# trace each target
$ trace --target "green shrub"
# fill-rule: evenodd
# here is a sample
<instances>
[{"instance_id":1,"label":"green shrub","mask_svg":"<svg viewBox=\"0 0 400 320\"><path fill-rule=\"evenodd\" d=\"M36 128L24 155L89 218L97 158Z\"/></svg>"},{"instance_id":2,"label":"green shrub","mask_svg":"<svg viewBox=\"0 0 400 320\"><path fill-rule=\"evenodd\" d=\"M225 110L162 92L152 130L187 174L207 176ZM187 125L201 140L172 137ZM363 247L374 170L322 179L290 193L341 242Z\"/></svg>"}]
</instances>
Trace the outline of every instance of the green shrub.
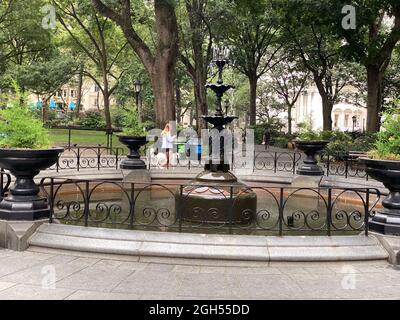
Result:
<instances>
[{"instance_id":1,"label":"green shrub","mask_svg":"<svg viewBox=\"0 0 400 320\"><path fill-rule=\"evenodd\" d=\"M48 131L43 127L42 123L35 115L30 108L25 102L21 103L21 101L27 101L26 97L23 98L18 88L16 88L16 93L15 97L9 99L7 107L4 109L0 110L0 130L1 134L0 139L0 147L5 148L37 149L44 149L50 147L49 136Z\"/></svg>"},{"instance_id":2,"label":"green shrub","mask_svg":"<svg viewBox=\"0 0 400 320\"><path fill-rule=\"evenodd\" d=\"M117 120L118 125L123 128L122 135L135 136L144 136L145 134L144 125L140 122L139 115L137 108L133 102L129 98L125 106L121 107L114 115L114 120Z\"/></svg>"},{"instance_id":3,"label":"green shrub","mask_svg":"<svg viewBox=\"0 0 400 320\"><path fill-rule=\"evenodd\" d=\"M289 141L292 141L286 136L278 136L280 137L275 137L273 141L273 145L279 148L287 148L288 146Z\"/></svg>"},{"instance_id":4,"label":"green shrub","mask_svg":"<svg viewBox=\"0 0 400 320\"><path fill-rule=\"evenodd\" d=\"M356 151L367 152L373 149L376 141L376 134L372 134L366 133L368 134L361 135L355 138L351 145L350 151Z\"/></svg>"},{"instance_id":5,"label":"green shrub","mask_svg":"<svg viewBox=\"0 0 400 320\"><path fill-rule=\"evenodd\" d=\"M90 128L97 129L101 129L105 128L105 121L103 115L98 111L88 111L83 114L77 120L76 124L80 126Z\"/></svg>"},{"instance_id":6,"label":"green shrub","mask_svg":"<svg viewBox=\"0 0 400 320\"><path fill-rule=\"evenodd\" d=\"M264 141L264 133L267 127L268 128L269 128L271 135L271 140L273 140L277 137L283 136L281 132L283 125L278 118L274 121L275 120L270 123L262 123L249 127L254 130L254 139L256 144L262 144Z\"/></svg>"},{"instance_id":7,"label":"green shrub","mask_svg":"<svg viewBox=\"0 0 400 320\"><path fill-rule=\"evenodd\" d=\"M323 152L323 156L329 156L335 160L342 161L346 159L351 151L367 152L372 149L375 141L375 135L371 134L365 134L359 135L354 139L350 134L343 132L337 131L333 131L329 133L325 134L324 139L330 141L327 145ZM327 139L329 134L331 136Z\"/></svg>"},{"instance_id":8,"label":"green shrub","mask_svg":"<svg viewBox=\"0 0 400 320\"><path fill-rule=\"evenodd\" d=\"M382 125L379 133L377 133L377 138L376 142L374 146L374 150L369 153L371 157L380 159L391 160L400 160L400 99L396 99L394 103L395 108L392 109L383 114L384 121Z\"/></svg>"}]
</instances>

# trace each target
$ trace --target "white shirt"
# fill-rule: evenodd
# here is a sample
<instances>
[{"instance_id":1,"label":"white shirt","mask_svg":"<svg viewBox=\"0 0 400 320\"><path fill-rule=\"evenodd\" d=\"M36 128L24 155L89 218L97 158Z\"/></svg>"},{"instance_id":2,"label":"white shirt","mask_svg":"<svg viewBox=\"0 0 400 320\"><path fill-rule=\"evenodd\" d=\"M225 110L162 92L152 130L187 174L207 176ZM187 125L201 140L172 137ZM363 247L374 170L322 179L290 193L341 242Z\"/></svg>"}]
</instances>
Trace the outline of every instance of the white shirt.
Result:
<instances>
[{"instance_id":1,"label":"white shirt","mask_svg":"<svg viewBox=\"0 0 400 320\"><path fill-rule=\"evenodd\" d=\"M171 134L169 131L167 134L163 134L162 137L162 148L165 149L172 149L173 147L173 142L175 138L175 136L171 136Z\"/></svg>"}]
</instances>

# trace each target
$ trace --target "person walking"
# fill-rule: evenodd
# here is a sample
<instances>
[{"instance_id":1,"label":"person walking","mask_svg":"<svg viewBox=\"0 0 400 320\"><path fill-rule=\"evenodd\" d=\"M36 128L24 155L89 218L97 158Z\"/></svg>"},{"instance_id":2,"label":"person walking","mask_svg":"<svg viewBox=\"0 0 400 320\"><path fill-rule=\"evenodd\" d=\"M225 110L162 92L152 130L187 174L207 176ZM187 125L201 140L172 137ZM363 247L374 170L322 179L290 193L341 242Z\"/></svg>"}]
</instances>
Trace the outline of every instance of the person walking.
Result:
<instances>
[{"instance_id":1,"label":"person walking","mask_svg":"<svg viewBox=\"0 0 400 320\"><path fill-rule=\"evenodd\" d=\"M166 155L167 160L166 165L167 168L169 168L170 160L170 152L173 147L173 142L176 137L171 135L170 126L168 123L165 127L161 134L162 138L162 148Z\"/></svg>"},{"instance_id":2,"label":"person walking","mask_svg":"<svg viewBox=\"0 0 400 320\"><path fill-rule=\"evenodd\" d=\"M271 133L269 128L267 127L264 132L264 136L265 150L268 150L269 148L271 137Z\"/></svg>"}]
</instances>

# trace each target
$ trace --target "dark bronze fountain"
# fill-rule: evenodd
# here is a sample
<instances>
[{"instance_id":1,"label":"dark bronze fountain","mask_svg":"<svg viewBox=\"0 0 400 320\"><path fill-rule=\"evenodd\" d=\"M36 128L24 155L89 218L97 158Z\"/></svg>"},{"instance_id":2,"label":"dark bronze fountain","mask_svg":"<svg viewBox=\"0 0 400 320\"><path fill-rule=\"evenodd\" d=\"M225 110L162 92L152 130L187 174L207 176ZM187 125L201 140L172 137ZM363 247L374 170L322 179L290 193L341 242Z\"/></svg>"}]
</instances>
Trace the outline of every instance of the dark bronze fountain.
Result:
<instances>
[{"instance_id":1,"label":"dark bronze fountain","mask_svg":"<svg viewBox=\"0 0 400 320\"><path fill-rule=\"evenodd\" d=\"M176 196L176 209L178 214L184 221L217 224L245 224L249 223L253 220L256 213L257 205L257 197L255 193L244 184L238 181L237 177L230 171L230 165L225 160L225 135L219 135L220 143L219 157L216 160L212 155L213 135L211 134L209 140L209 160L205 165L204 170L192 181L186 186L179 190ZM222 109L222 96L234 86L223 84L222 73L225 66L230 63L229 54L229 50L224 49L222 50L215 50L213 62L218 68L218 80L216 84L209 84L205 86L212 90L215 94L217 98L216 103L216 110L214 115L203 116L204 120L220 132L224 130L226 126L238 117L224 115Z\"/></svg>"}]
</instances>

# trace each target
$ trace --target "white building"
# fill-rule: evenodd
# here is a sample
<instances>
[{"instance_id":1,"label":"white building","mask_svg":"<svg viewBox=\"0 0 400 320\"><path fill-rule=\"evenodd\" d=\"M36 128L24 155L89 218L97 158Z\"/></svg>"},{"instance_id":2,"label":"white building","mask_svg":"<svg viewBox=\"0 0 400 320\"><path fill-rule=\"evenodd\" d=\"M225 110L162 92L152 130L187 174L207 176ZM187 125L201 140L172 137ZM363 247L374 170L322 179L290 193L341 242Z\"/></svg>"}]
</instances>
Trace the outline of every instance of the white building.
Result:
<instances>
[{"instance_id":1,"label":"white building","mask_svg":"<svg viewBox=\"0 0 400 320\"><path fill-rule=\"evenodd\" d=\"M313 130L322 130L323 126L322 101L321 97L316 87L314 86L306 89L299 97L292 112L293 126L293 131L298 131L297 124L307 122L311 123ZM334 105L332 113L333 130L348 131L353 131L353 117L355 117L355 125L354 130L359 131L365 130L367 114L366 109L347 102L341 102ZM284 119L288 119L286 115Z\"/></svg>"},{"instance_id":2,"label":"white building","mask_svg":"<svg viewBox=\"0 0 400 320\"><path fill-rule=\"evenodd\" d=\"M78 89L76 84L65 84L58 90L55 93L49 100L50 107L58 111L68 112L75 108L77 104L78 94ZM91 79L85 78L82 85L81 110L82 112L93 110L97 110L99 111L104 109L104 101L102 93L99 87ZM31 103L34 104L41 100L46 98L31 94L29 98ZM115 101L114 97L110 97L110 105L114 105Z\"/></svg>"}]
</instances>

